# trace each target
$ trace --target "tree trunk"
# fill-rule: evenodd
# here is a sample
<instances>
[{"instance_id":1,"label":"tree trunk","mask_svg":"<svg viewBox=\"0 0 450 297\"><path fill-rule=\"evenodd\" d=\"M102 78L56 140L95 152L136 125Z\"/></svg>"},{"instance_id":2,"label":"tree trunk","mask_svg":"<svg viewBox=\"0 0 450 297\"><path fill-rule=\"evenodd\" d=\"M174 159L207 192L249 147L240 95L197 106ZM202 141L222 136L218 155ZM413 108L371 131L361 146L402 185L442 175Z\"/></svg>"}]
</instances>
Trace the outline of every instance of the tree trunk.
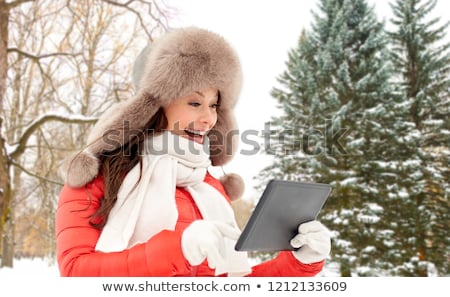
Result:
<instances>
[{"instance_id":1,"label":"tree trunk","mask_svg":"<svg viewBox=\"0 0 450 297\"><path fill-rule=\"evenodd\" d=\"M1 266L4 267L8 267L12 268L13 266L14 254L14 228L13 224L14 220L12 220L9 216L8 219L5 225L5 228L3 232L2 253L2 262ZM12 215L13 211L8 211L9 215Z\"/></svg>"},{"instance_id":2,"label":"tree trunk","mask_svg":"<svg viewBox=\"0 0 450 297\"><path fill-rule=\"evenodd\" d=\"M5 234L4 231L10 217L10 208L11 196L10 185L9 166L10 164L9 159L6 153L5 144L5 140L1 134L3 122L0 117L0 260L1 258L0 267L6 266L10 267L6 259L6 255L3 254L3 242L5 238Z\"/></svg>"},{"instance_id":3,"label":"tree trunk","mask_svg":"<svg viewBox=\"0 0 450 297\"><path fill-rule=\"evenodd\" d=\"M10 217L11 191L10 177L9 173L10 167L10 162L9 157L7 154L5 137L2 133L3 129L3 120L0 116L0 258L1 258L0 267L6 266L8 267L12 267L12 263L7 259L10 257L4 254L3 246L4 247L3 243L5 239L5 228ZM3 113L3 104L6 93L7 63L8 28L9 13L9 9L6 5L5 0L0 0L0 115Z\"/></svg>"},{"instance_id":4,"label":"tree trunk","mask_svg":"<svg viewBox=\"0 0 450 297\"><path fill-rule=\"evenodd\" d=\"M417 212L416 226L417 234L417 243L416 243L419 261L417 269L417 276L422 277L428 277L428 272L427 265L423 264L427 262L426 243L426 232L424 229L424 219L420 216L425 216L421 212ZM424 202L426 198L424 193L420 193L416 199L417 209L424 209Z\"/></svg>"},{"instance_id":5,"label":"tree trunk","mask_svg":"<svg viewBox=\"0 0 450 297\"><path fill-rule=\"evenodd\" d=\"M340 271L341 277L351 277L351 267L349 261L345 259L342 259L340 262Z\"/></svg>"},{"instance_id":6,"label":"tree trunk","mask_svg":"<svg viewBox=\"0 0 450 297\"><path fill-rule=\"evenodd\" d=\"M4 100L6 93L7 64L7 58L8 36L9 9L6 5L5 0L0 0L0 114L2 113L3 109Z\"/></svg>"}]
</instances>

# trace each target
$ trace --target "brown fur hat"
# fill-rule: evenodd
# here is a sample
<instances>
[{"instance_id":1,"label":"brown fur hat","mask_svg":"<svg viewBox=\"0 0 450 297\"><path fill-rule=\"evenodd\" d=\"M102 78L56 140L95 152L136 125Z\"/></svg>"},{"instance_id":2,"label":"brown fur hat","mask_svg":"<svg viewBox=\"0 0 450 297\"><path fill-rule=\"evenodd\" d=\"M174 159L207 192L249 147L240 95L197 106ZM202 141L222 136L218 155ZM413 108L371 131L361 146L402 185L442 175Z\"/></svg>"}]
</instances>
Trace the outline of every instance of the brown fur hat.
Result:
<instances>
[{"instance_id":1,"label":"brown fur hat","mask_svg":"<svg viewBox=\"0 0 450 297\"><path fill-rule=\"evenodd\" d=\"M100 164L97 157L103 152L115 149L127 143L132 133L143 130L148 122L155 114L159 108L169 105L172 100L189 94L194 91L210 87L215 87L220 91L221 105L218 111L217 125L209 132L211 161L213 166L225 165L232 158L237 148L237 127L233 111L240 93L242 81L242 73L239 59L233 48L219 35L204 29L190 27L173 30L151 44L151 50L144 51L145 59L141 59L143 64L138 71L139 86L136 95L130 99L113 106L102 115L88 136L88 145L86 149L71 156L63 167L67 185L74 187L82 187L97 176ZM243 184L241 180L225 181L225 184ZM242 189L231 189L227 192L242 193ZM230 178L240 178L231 174Z\"/></svg>"}]
</instances>

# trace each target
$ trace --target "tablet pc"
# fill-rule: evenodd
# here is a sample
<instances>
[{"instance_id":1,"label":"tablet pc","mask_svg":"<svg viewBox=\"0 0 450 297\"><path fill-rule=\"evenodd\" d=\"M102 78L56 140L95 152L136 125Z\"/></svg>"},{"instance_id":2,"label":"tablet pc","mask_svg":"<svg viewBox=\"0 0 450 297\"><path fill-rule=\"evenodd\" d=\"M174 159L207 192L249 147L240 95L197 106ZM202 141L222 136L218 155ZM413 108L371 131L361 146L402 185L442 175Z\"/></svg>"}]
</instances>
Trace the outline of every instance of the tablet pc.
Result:
<instances>
[{"instance_id":1,"label":"tablet pc","mask_svg":"<svg viewBox=\"0 0 450 297\"><path fill-rule=\"evenodd\" d=\"M331 190L331 186L327 184L298 182L277 180L271 180L267 185L264 191L235 246L235 250L240 251L270 251L295 250L290 244L290 240L298 233L298 226L302 223L316 219L319 212L325 203Z\"/></svg>"}]
</instances>

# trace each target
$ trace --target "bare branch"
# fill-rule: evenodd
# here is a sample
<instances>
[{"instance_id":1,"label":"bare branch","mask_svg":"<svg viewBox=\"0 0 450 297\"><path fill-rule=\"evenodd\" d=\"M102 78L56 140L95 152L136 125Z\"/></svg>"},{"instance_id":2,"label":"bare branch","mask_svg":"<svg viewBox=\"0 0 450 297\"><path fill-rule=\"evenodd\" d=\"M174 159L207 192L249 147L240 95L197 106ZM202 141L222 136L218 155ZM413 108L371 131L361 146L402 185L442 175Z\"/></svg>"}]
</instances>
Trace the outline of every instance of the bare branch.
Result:
<instances>
[{"instance_id":1,"label":"bare branch","mask_svg":"<svg viewBox=\"0 0 450 297\"><path fill-rule=\"evenodd\" d=\"M45 114L35 120L27 127L22 135L19 139L19 142L15 149L10 153L11 160L13 160L21 155L25 151L27 143L32 134L44 124L50 121L57 121L65 123L94 123L99 119L96 117L74 116L66 116L59 114Z\"/></svg>"},{"instance_id":2,"label":"bare branch","mask_svg":"<svg viewBox=\"0 0 450 297\"><path fill-rule=\"evenodd\" d=\"M104 2L114 6L122 7L134 13L139 20L141 26L150 40L151 41L153 41L152 34L152 33L148 31L147 27L140 13L130 6L134 1L131 0L125 3L121 3L111 0L101 0ZM140 0L142 1L137 1L149 6L148 13L152 18L154 20L161 26L166 30L167 30L167 26L161 22L160 18L154 16L152 12L151 11L152 3L147 2Z\"/></svg>"},{"instance_id":3,"label":"bare branch","mask_svg":"<svg viewBox=\"0 0 450 297\"><path fill-rule=\"evenodd\" d=\"M39 60L45 58L57 56L70 56L75 57L81 55L81 53L60 53L62 52L46 54L37 56L23 51L17 48L8 48L7 51L10 52L15 52L28 58L34 60Z\"/></svg>"},{"instance_id":4,"label":"bare branch","mask_svg":"<svg viewBox=\"0 0 450 297\"><path fill-rule=\"evenodd\" d=\"M28 175L43 181L63 186L63 183L53 180L43 177L35 173L30 172L29 170L25 168L20 164L15 162L11 162L12 165L18 168L22 171L26 173Z\"/></svg>"},{"instance_id":5,"label":"bare branch","mask_svg":"<svg viewBox=\"0 0 450 297\"><path fill-rule=\"evenodd\" d=\"M141 0L138 2L144 3L142 4L147 5L149 6L148 13L152 18L154 20L162 27L163 27L166 32L168 28L166 25L161 22L160 18L157 17L153 15L152 10L152 4L161 15L164 16L163 12L161 10L157 4L155 2L151 3L146 2L146 1Z\"/></svg>"}]
</instances>

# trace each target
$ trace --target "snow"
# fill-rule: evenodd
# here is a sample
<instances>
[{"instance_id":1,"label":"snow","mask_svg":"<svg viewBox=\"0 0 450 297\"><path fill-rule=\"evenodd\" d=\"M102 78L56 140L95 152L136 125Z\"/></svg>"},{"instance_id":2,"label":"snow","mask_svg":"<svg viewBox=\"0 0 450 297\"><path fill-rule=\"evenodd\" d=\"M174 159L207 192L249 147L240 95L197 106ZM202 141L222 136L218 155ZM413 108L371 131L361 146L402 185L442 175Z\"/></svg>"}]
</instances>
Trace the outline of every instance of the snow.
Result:
<instances>
[{"instance_id":1,"label":"snow","mask_svg":"<svg viewBox=\"0 0 450 297\"><path fill-rule=\"evenodd\" d=\"M55 261L54 265L49 260L40 258L36 258L32 259L28 258L22 259L15 259L13 265L15 266L12 268L4 267L0 269L0 280L6 277L15 278L19 277L21 278L25 278L37 276L42 277L59 277L59 271ZM331 263L326 265L325 269L318 275L321 277L338 277L338 268L335 263ZM256 260L249 262L253 265L259 262ZM51 261L54 262L55 260Z\"/></svg>"},{"instance_id":2,"label":"snow","mask_svg":"<svg viewBox=\"0 0 450 297\"><path fill-rule=\"evenodd\" d=\"M13 152L17 150L18 146L17 144L13 145L9 145L8 143L5 143L5 147L7 155L9 155Z\"/></svg>"},{"instance_id":3,"label":"snow","mask_svg":"<svg viewBox=\"0 0 450 297\"><path fill-rule=\"evenodd\" d=\"M358 221L359 221L365 224L374 224L380 221L381 219L381 218L377 216L369 215L358 214L357 217Z\"/></svg>"},{"instance_id":4,"label":"snow","mask_svg":"<svg viewBox=\"0 0 450 297\"><path fill-rule=\"evenodd\" d=\"M358 178L354 177L349 177L351 178L347 178L339 182L340 185L342 186L346 186L358 184Z\"/></svg>"},{"instance_id":5,"label":"snow","mask_svg":"<svg viewBox=\"0 0 450 297\"><path fill-rule=\"evenodd\" d=\"M23 277L25 275L31 276L35 275L44 276L42 275L49 276L59 276L59 272L57 266L50 264L48 260L40 258L36 258L32 259L28 258L20 259L21 260L15 259L13 265L15 267L11 268L6 267L0 268L0 279L6 276L19 276Z\"/></svg>"}]
</instances>

